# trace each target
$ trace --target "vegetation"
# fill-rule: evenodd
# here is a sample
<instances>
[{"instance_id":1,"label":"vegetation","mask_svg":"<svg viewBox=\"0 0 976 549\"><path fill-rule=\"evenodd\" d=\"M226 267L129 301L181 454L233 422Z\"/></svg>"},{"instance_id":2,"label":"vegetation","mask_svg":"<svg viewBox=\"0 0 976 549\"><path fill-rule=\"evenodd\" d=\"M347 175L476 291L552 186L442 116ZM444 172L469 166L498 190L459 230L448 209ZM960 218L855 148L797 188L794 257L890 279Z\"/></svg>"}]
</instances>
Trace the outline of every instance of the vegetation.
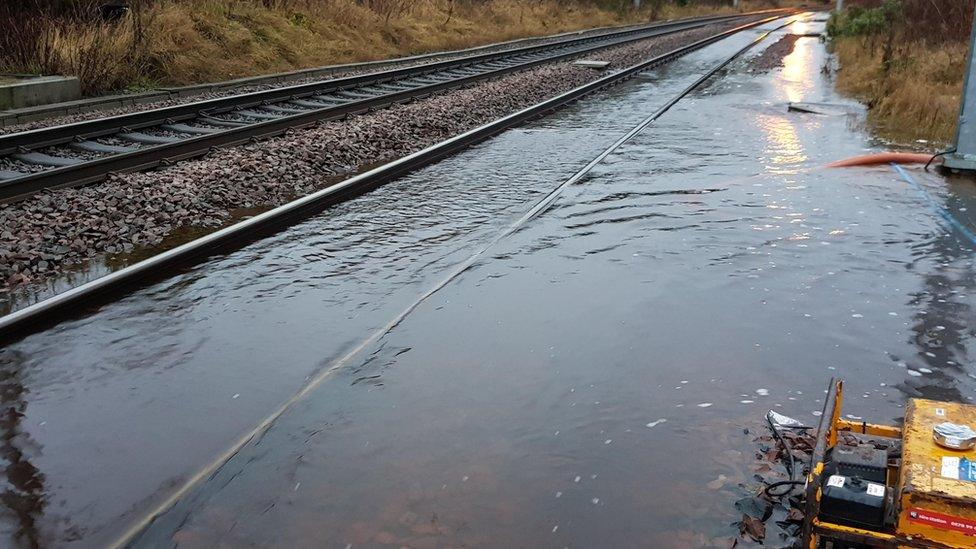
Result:
<instances>
[{"instance_id":1,"label":"vegetation","mask_svg":"<svg viewBox=\"0 0 976 549\"><path fill-rule=\"evenodd\" d=\"M904 142L921 139L943 143L951 142L954 134L975 0L849 0L849 7L841 14L834 14L828 23L828 31L841 66L838 76L839 89L866 102L869 107L869 119L880 134L892 140Z\"/></svg>"},{"instance_id":2,"label":"vegetation","mask_svg":"<svg viewBox=\"0 0 976 549\"><path fill-rule=\"evenodd\" d=\"M386 58L579 29L730 10L728 0L645 0L643 10L635 11L628 0L129 0L130 12L117 18L99 11L107 0L20 0L0 5L0 73L77 74L87 95L122 89L189 84L338 63ZM779 0L753 1L748 7L776 4Z\"/></svg>"}]
</instances>

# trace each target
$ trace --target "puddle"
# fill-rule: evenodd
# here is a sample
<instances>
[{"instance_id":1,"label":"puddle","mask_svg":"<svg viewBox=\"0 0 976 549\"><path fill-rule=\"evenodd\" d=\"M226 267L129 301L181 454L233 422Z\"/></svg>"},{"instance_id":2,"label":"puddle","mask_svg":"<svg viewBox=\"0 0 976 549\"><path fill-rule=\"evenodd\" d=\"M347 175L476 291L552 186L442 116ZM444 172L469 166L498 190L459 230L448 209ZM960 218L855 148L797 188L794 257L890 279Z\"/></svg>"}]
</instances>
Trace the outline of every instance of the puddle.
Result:
<instances>
[{"instance_id":1,"label":"puddle","mask_svg":"<svg viewBox=\"0 0 976 549\"><path fill-rule=\"evenodd\" d=\"M729 547L740 516L732 503L753 491L754 437L768 408L805 421L815 421L829 376L848 378L847 412L881 422L898 420L905 396L968 400L975 385L966 358L972 344L972 245L943 224L919 194L887 168L827 171L814 169L831 160L864 152L872 142L845 118L788 113L788 102L843 103L822 79L823 43L801 36L781 67L759 76L747 73L748 58L733 65L722 79L688 98L559 197L552 208L489 250L472 268L420 305L390 332L301 400L144 532L137 546L294 545ZM8 476L8 488L37 504L9 510L4 532L61 546L101 546L112 541L305 384L401 311L664 100L753 36L743 35L482 145L225 257L212 261L3 350L6 403L17 421L2 427L20 463L34 472L29 483ZM976 196L970 182L916 174L925 191L970 228Z\"/></svg>"}]
</instances>

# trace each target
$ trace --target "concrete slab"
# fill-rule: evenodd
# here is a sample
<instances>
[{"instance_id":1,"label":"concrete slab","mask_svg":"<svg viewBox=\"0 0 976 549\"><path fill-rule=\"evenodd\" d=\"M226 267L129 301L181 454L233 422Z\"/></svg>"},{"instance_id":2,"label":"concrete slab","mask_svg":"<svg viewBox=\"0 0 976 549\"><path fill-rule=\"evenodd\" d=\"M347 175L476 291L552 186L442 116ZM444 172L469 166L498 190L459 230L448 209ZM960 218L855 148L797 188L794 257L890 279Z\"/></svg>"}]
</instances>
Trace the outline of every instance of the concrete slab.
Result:
<instances>
[{"instance_id":1,"label":"concrete slab","mask_svg":"<svg viewBox=\"0 0 976 549\"><path fill-rule=\"evenodd\" d=\"M598 60L578 60L573 63L573 65L580 66L602 70L607 68L610 63L606 61Z\"/></svg>"},{"instance_id":2,"label":"concrete slab","mask_svg":"<svg viewBox=\"0 0 976 549\"><path fill-rule=\"evenodd\" d=\"M14 109L67 101L79 99L81 95L80 84L77 77L63 76L46 76L42 77L21 78L17 77L5 77L5 81L0 81L0 109Z\"/></svg>"}]
</instances>

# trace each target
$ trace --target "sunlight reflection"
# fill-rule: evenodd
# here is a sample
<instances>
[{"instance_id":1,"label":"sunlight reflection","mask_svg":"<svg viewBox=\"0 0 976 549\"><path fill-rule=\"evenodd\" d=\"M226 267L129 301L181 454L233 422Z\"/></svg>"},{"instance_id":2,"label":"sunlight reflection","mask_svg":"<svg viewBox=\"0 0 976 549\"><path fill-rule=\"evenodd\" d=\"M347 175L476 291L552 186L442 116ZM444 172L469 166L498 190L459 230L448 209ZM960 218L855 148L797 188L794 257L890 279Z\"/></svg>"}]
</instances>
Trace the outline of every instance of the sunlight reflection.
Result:
<instances>
[{"instance_id":1,"label":"sunlight reflection","mask_svg":"<svg viewBox=\"0 0 976 549\"><path fill-rule=\"evenodd\" d=\"M756 122L766 137L766 144L762 151L769 173L786 174L795 173L808 158L795 127L790 119L782 116L761 114L756 117Z\"/></svg>"},{"instance_id":2,"label":"sunlight reflection","mask_svg":"<svg viewBox=\"0 0 976 549\"><path fill-rule=\"evenodd\" d=\"M754 121L766 138L766 144L763 150L763 158L769 172L782 175L795 174L808 159L792 117L772 114L758 114ZM793 51L782 59L783 67L773 82L778 96L790 102L802 102L813 88L817 68L813 47L816 43L810 38L801 38L796 41ZM799 34L807 31L805 22L797 22L792 27L792 32Z\"/></svg>"},{"instance_id":3,"label":"sunlight reflection","mask_svg":"<svg viewBox=\"0 0 976 549\"><path fill-rule=\"evenodd\" d=\"M813 65L813 58L810 38L800 38L796 42L792 52L783 58L783 65L781 77L776 80L787 100L791 102L803 101L806 92L810 89L812 81L812 71L818 70Z\"/></svg>"},{"instance_id":4,"label":"sunlight reflection","mask_svg":"<svg viewBox=\"0 0 976 549\"><path fill-rule=\"evenodd\" d=\"M809 32L810 26L808 22L804 20L800 20L793 23L789 28L791 33L799 35L803 35Z\"/></svg>"}]
</instances>

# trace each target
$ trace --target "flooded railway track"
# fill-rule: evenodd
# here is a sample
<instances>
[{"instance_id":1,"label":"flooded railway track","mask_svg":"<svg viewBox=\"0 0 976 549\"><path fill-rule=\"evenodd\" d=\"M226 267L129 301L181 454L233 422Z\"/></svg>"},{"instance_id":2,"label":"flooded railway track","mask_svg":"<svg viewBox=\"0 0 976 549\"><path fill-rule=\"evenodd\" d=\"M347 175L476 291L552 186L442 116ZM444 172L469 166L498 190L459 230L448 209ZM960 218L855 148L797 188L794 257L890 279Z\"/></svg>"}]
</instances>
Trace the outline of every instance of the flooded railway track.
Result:
<instances>
[{"instance_id":1,"label":"flooded railway track","mask_svg":"<svg viewBox=\"0 0 976 549\"><path fill-rule=\"evenodd\" d=\"M91 312L11 345L7 357L19 410L10 443L39 474L32 496L49 507L24 514L25 530L69 546L347 545L362 546L517 545L731 546L738 501L757 489L752 461L759 418L770 408L801 418L821 413L821 378L837 370L862 380L851 411L865 417L898 417L901 392L958 390L958 399L974 393L964 371L965 327L972 314L971 251L956 245L910 189L891 183L889 171L819 171L826 160L863 150L863 134L847 133L848 119L806 116L786 111L786 100L836 100L821 69L826 53L816 38L802 37L779 71L755 74L757 55L734 63L682 100L677 100L737 50L783 21L732 36L694 54L537 119L236 251L214 257ZM950 211L972 210L972 193L949 194L934 181L922 181ZM799 20L784 36L804 34L811 24Z\"/></svg>"},{"instance_id":2,"label":"flooded railway track","mask_svg":"<svg viewBox=\"0 0 976 549\"><path fill-rule=\"evenodd\" d=\"M546 114L567 104L636 76L642 72L672 61L737 33L774 21L788 14L790 10L772 10L763 17L721 32L615 72L552 98L326 188L319 191L74 288L0 318L0 340L11 340L71 317L88 306L108 299L141 284L160 279L202 259L236 247L314 214L331 205L368 191L412 171L435 162L512 127ZM656 26L651 29L625 31L629 37L594 46L570 46L574 51L554 54L561 58L648 37L688 29L690 25L701 26L715 22L717 18L708 18L706 23L700 19ZM239 137L237 132L270 130L273 125L279 133L287 127L286 120L305 119L311 114L298 114L230 129L226 132L202 136L188 140L197 143L229 133ZM498 72L488 72L424 85L392 94L402 99L401 93L420 95L470 79L483 78ZM354 98L350 95L349 104L321 109L315 112L335 113L337 108L346 114L368 108L363 102L373 104L378 99ZM236 108L253 108L255 93L217 101L245 102L247 107L238 104ZM552 60L552 44L528 49L545 48L546 57L526 62L532 65ZM186 146L182 141L146 149L172 151L171 147ZM30 133L65 130L54 128L10 136L0 140L21 138ZM39 173L64 173L74 168L69 166ZM155 116L152 111L118 118ZM512 71L521 64L506 68L496 67L493 71ZM284 93L292 88L284 88L263 93ZM130 152L118 155L126 158L140 153ZM192 109L196 103L172 109ZM507 51L504 55L529 55ZM112 118L91 122L105 124ZM113 156L93 162L109 162ZM582 39L589 44L595 37ZM433 66L427 65L424 70L431 71ZM630 35L642 32L639 38ZM677 102L683 94L669 103ZM368 77L352 77L356 80ZM234 112L231 106L226 112Z\"/></svg>"},{"instance_id":3,"label":"flooded railway track","mask_svg":"<svg viewBox=\"0 0 976 549\"><path fill-rule=\"evenodd\" d=\"M707 82L731 63L776 32L795 22L791 20L764 31L706 71L648 115L572 175L546 194L523 214L465 260L452 267L440 281L424 292L397 315L307 380L303 387L247 432L232 446L185 482L140 521L135 522L112 546L116 548L136 546L155 546L170 536L171 523L164 516L205 479L212 478L224 464L238 455L246 445L261 438L275 422L353 360L398 326L419 306L474 265L477 260L496 244L519 229L524 224L547 210L565 188L580 181L596 166L645 129L687 96ZM653 65L647 65L661 58L655 58L615 74L616 80L636 75ZM781 17L771 17L721 33L723 38L740 31L774 21ZM716 41L711 38L685 47L696 49ZM603 86L588 90L592 93ZM175 514L182 514L182 509Z\"/></svg>"},{"instance_id":4,"label":"flooded railway track","mask_svg":"<svg viewBox=\"0 0 976 549\"><path fill-rule=\"evenodd\" d=\"M483 53L422 65L267 90L0 136L0 201L17 201L45 189L79 186L102 180L112 173L144 170L205 154L213 148L232 146L281 134L288 130L404 102L490 78L632 42L760 15L767 12L704 17L655 24L496 52Z\"/></svg>"}]
</instances>

